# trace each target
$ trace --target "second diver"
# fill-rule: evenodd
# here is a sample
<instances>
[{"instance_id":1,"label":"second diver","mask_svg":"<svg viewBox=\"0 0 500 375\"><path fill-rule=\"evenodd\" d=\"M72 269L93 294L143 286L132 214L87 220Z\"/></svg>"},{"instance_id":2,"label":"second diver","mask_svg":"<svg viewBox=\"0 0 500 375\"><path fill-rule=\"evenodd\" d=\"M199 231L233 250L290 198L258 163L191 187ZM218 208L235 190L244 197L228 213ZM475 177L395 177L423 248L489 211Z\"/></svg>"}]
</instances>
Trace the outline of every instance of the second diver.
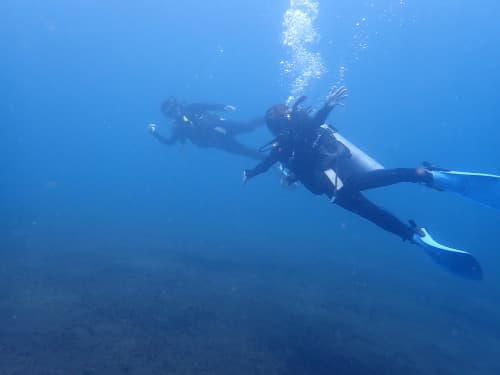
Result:
<instances>
[{"instance_id":1,"label":"second diver","mask_svg":"<svg viewBox=\"0 0 500 375\"><path fill-rule=\"evenodd\" d=\"M260 126L264 124L263 119L259 118L248 122L240 122L226 119L215 112L220 111L230 112L235 110L234 106L219 104L206 104L200 103L182 104L175 99L171 98L162 103L161 110L165 117L172 120L172 130L170 136L161 136L155 124L150 124L150 130L151 134L162 143L168 145L173 145L178 142L184 143L187 139L193 144L202 148L215 148L223 150L227 152L258 160L262 160L262 155L257 151L239 142L236 138L237 135L248 133Z\"/></svg>"}]
</instances>

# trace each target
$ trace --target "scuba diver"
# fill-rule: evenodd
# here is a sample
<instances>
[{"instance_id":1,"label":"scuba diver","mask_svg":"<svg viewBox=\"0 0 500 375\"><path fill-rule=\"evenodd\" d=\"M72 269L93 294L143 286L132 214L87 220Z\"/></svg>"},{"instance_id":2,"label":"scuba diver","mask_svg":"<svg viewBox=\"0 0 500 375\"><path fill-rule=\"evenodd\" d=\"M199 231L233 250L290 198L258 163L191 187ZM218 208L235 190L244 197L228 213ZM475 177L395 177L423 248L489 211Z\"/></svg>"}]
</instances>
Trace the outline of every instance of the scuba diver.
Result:
<instances>
[{"instance_id":1,"label":"scuba diver","mask_svg":"<svg viewBox=\"0 0 500 375\"><path fill-rule=\"evenodd\" d=\"M275 138L261 149L269 152L267 157L254 168L245 170L243 177L244 182L266 171L276 163L281 163L288 183L300 182L314 194L327 196L334 203L372 222L381 228L423 248L432 260L449 271L465 278L477 280L482 279L482 269L476 259L468 252L451 248L440 244L433 239L425 228L419 226L411 219L407 225L391 213L371 202L363 195L363 191L404 182L418 183L442 191L452 191L494 208L500 209L500 176L474 173L452 171L433 167L426 162L421 168L406 168L386 169L331 128L324 123L332 109L337 105L342 105L342 100L348 96L345 87L334 88L330 92L323 107L313 116L310 115L312 109L299 107L306 97L300 97L292 107L282 104L275 105L268 110L265 117L268 128Z\"/></svg>"},{"instance_id":2,"label":"scuba diver","mask_svg":"<svg viewBox=\"0 0 500 375\"><path fill-rule=\"evenodd\" d=\"M212 112L217 111L223 111L228 112L233 111L237 108L229 105L196 103L185 105L181 104L175 98L170 98L162 103L161 108L162 113L173 122L173 127L171 135L167 137L160 135L155 124L150 124L149 128L152 135L161 142L169 146L179 142L184 143L187 139L193 144L202 148L217 148L232 153L248 157L257 160L262 160L262 154L256 150L252 149L237 141L235 136L241 134L248 133L265 123L262 118L256 119L246 123L236 121L228 120Z\"/></svg>"}]
</instances>

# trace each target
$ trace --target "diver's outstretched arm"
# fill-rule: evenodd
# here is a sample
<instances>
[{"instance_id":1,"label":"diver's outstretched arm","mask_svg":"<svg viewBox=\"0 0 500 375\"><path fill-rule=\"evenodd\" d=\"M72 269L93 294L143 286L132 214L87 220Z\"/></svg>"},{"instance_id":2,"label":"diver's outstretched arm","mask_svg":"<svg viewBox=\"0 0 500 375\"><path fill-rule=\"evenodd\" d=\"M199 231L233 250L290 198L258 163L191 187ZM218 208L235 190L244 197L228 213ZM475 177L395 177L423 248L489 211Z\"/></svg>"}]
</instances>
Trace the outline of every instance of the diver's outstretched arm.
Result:
<instances>
[{"instance_id":1,"label":"diver's outstretched arm","mask_svg":"<svg viewBox=\"0 0 500 375\"><path fill-rule=\"evenodd\" d=\"M326 122L327 118L332 110L335 106L339 105L343 106L345 104L341 101L347 98L347 89L343 86L339 87L333 86L328 95L327 96L326 101L322 108L316 113L314 117L314 121L318 126L323 124Z\"/></svg>"},{"instance_id":2,"label":"diver's outstretched arm","mask_svg":"<svg viewBox=\"0 0 500 375\"><path fill-rule=\"evenodd\" d=\"M243 177L243 181L247 183L248 179L252 178L267 171L272 166L279 161L279 156L277 152L271 152L267 158L266 158L260 163L255 167L252 169L248 169L244 170Z\"/></svg>"},{"instance_id":3,"label":"diver's outstretched arm","mask_svg":"<svg viewBox=\"0 0 500 375\"><path fill-rule=\"evenodd\" d=\"M157 128L155 124L150 124L149 127L150 134L157 139L162 143L170 146L175 144L179 139L179 135L174 132L170 137L166 137L159 134Z\"/></svg>"}]
</instances>

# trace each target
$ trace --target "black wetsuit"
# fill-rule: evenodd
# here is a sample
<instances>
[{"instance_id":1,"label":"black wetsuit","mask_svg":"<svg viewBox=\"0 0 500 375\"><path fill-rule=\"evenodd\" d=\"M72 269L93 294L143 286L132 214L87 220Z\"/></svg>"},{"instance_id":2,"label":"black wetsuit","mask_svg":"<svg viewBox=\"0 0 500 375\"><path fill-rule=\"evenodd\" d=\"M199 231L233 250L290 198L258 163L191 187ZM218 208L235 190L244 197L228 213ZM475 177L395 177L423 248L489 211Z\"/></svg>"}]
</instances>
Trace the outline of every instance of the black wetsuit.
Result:
<instances>
[{"instance_id":1,"label":"black wetsuit","mask_svg":"<svg viewBox=\"0 0 500 375\"><path fill-rule=\"evenodd\" d=\"M179 106L175 114L171 115L173 122L173 129L170 137L165 137L154 131L153 135L164 144L171 145L188 140L193 144L200 147L205 148L211 147L221 149L228 152L244 156L257 160L262 160L262 154L255 150L248 147L236 140L235 136L241 134L248 133L252 131L264 122L261 118L248 122L242 122L227 120L210 111L225 111L227 106L219 104L208 104L195 103L184 106Z\"/></svg>"},{"instance_id":2,"label":"black wetsuit","mask_svg":"<svg viewBox=\"0 0 500 375\"><path fill-rule=\"evenodd\" d=\"M300 181L308 190L315 194L325 194L336 204L369 220L380 227L399 236L404 240L412 240L414 229L384 209L379 207L367 199L361 192L365 190L386 186L402 182L408 182L430 184L432 180L432 175L423 169L407 168L393 169L383 169L360 173L356 173L348 168L348 163L342 162L351 157L349 149L335 138L333 129L320 125L324 123L329 112L326 106L312 118L308 117L299 124L293 125L298 128L289 134L277 137L267 158L254 168L245 172L248 179L266 171L277 162L281 162L285 167L291 171L296 180ZM341 187L324 172L329 169L333 170L342 183Z\"/></svg>"}]
</instances>

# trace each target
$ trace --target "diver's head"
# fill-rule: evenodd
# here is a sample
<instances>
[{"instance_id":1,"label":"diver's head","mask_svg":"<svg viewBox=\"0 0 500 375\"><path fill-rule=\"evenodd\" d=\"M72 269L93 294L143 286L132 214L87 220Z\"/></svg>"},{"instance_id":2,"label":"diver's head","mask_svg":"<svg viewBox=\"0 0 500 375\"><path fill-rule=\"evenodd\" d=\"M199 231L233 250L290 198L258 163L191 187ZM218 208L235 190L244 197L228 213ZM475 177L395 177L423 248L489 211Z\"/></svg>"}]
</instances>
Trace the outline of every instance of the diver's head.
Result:
<instances>
[{"instance_id":1,"label":"diver's head","mask_svg":"<svg viewBox=\"0 0 500 375\"><path fill-rule=\"evenodd\" d=\"M268 128L273 135L277 136L282 135L291 131L292 129L292 108L291 108L284 104L275 105L268 109L265 115L265 120Z\"/></svg>"},{"instance_id":2,"label":"diver's head","mask_svg":"<svg viewBox=\"0 0 500 375\"><path fill-rule=\"evenodd\" d=\"M300 96L293 105L289 106L284 104L277 104L268 109L265 116L266 123L270 132L276 136L291 134L290 133L303 123L309 122L309 116L310 108L304 108L299 105L306 100L306 96Z\"/></svg>"},{"instance_id":3,"label":"diver's head","mask_svg":"<svg viewBox=\"0 0 500 375\"><path fill-rule=\"evenodd\" d=\"M161 111L165 116L169 118L173 118L179 115L181 111L181 106L179 102L174 98L169 98L162 103L161 107Z\"/></svg>"}]
</instances>

